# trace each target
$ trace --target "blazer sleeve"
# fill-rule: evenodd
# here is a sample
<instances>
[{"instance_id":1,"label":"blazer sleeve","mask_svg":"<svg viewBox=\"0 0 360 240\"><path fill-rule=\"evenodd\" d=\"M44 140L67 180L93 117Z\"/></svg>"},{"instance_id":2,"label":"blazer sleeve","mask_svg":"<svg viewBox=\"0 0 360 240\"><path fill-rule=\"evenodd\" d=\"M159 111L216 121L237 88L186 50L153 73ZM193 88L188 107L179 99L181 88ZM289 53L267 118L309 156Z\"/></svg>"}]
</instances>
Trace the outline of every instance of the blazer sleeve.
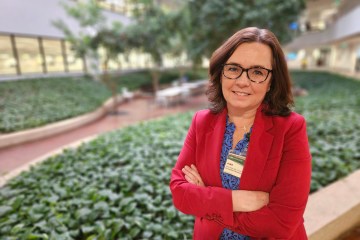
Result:
<instances>
[{"instance_id":1,"label":"blazer sleeve","mask_svg":"<svg viewBox=\"0 0 360 240\"><path fill-rule=\"evenodd\" d=\"M197 144L197 122L202 120L197 120L198 114L197 112L194 116L183 146L175 166L172 171L170 183L170 189L172 193L174 206L183 213L205 218L211 220L215 219L219 216L215 213L223 212L222 209L224 205L230 205L231 211L225 213L227 218L233 218L232 204L231 191L220 187L201 187L187 182L181 169L186 165L196 164Z\"/></svg>"},{"instance_id":2,"label":"blazer sleeve","mask_svg":"<svg viewBox=\"0 0 360 240\"><path fill-rule=\"evenodd\" d=\"M282 157L276 181L274 186L270 192L268 205L256 211L250 212L234 212L232 218L224 218L216 221L223 226L231 229L236 232L254 237L271 237L283 239L288 239L295 232L299 225L303 223L303 215L309 194L311 178L311 155L310 155L305 121L303 117L299 116L293 123L288 131L285 135L283 151ZM233 211L229 208L222 211Z\"/></svg>"}]
</instances>

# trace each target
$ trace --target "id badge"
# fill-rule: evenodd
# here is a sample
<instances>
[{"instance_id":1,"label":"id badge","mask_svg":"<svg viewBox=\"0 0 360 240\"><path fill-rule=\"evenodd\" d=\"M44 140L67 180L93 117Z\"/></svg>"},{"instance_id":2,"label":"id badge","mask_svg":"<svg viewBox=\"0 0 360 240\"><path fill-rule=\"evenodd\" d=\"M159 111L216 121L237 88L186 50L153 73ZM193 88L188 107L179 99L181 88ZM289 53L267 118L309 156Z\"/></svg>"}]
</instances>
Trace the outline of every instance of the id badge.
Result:
<instances>
[{"instance_id":1,"label":"id badge","mask_svg":"<svg viewBox=\"0 0 360 240\"><path fill-rule=\"evenodd\" d=\"M239 154L241 155L236 154L231 150L230 150L229 154L228 154L224 169L224 172L239 178L241 177L243 169L246 156Z\"/></svg>"}]
</instances>

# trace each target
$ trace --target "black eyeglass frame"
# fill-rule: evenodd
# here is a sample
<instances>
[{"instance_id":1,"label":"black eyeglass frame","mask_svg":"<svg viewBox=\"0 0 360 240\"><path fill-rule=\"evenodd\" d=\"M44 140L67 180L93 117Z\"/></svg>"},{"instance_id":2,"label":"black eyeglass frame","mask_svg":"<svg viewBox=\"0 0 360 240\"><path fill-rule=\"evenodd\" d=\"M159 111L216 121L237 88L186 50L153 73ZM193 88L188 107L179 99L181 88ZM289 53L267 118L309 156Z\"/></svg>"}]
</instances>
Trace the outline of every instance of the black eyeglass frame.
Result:
<instances>
[{"instance_id":1,"label":"black eyeglass frame","mask_svg":"<svg viewBox=\"0 0 360 240\"><path fill-rule=\"evenodd\" d=\"M274 72L273 71L272 69L269 69L259 66L247 68L243 68L243 67L237 64L223 64L222 67L223 68L222 71L223 76L229 79L230 79L234 80L240 78L243 73L245 70L248 79L252 82L259 84L266 81L270 73ZM262 69L267 70L267 74L264 80L259 82L260 81L255 81L250 78L248 73L249 72L247 71L251 69ZM225 75L224 72L224 67L227 66L236 66L238 67L242 70L238 77L233 78L230 78Z\"/></svg>"}]
</instances>

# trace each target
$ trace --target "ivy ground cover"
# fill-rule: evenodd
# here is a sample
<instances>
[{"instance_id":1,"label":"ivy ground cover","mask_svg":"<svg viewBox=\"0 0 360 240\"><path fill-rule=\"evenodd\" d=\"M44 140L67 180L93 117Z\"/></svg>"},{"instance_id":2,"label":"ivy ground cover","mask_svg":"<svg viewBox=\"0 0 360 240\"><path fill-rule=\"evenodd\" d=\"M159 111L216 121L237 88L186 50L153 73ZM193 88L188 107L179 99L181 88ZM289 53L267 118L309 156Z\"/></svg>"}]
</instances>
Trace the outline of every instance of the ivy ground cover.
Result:
<instances>
[{"instance_id":1,"label":"ivy ground cover","mask_svg":"<svg viewBox=\"0 0 360 240\"><path fill-rule=\"evenodd\" d=\"M173 208L168 185L169 183L170 170L176 160L189 124L192 115L188 113L160 120L143 123L133 127L126 128L99 138L74 150L69 150L58 156L53 157L30 171L22 174L11 181L0 190L0 235L7 239L56 239L187 239L191 239L192 225L192 218L181 214Z\"/></svg>"},{"instance_id":2,"label":"ivy ground cover","mask_svg":"<svg viewBox=\"0 0 360 240\"><path fill-rule=\"evenodd\" d=\"M191 120L192 113L187 113L129 127L103 136L74 150L67 150L63 154L50 158L45 162L13 179L0 190L0 239L146 239L191 239L192 225L192 218L184 215L174 209L168 187L171 168L175 163ZM313 158L312 192L346 175L360 167L359 129L360 119L360 97L357 93L360 89L360 83L349 79L324 73L312 73L294 72L293 77L297 85L309 90L309 96L296 98L296 110L306 117L308 132Z\"/></svg>"},{"instance_id":3,"label":"ivy ground cover","mask_svg":"<svg viewBox=\"0 0 360 240\"><path fill-rule=\"evenodd\" d=\"M105 100L111 96L110 92L100 83L83 78L54 78L52 79L36 79L17 81L12 81L0 83L0 133L7 133L36 127L77 116L89 112L93 111L101 105Z\"/></svg>"},{"instance_id":4,"label":"ivy ground cover","mask_svg":"<svg viewBox=\"0 0 360 240\"><path fill-rule=\"evenodd\" d=\"M41 126L51 123L71 118L93 111L102 105L104 101L111 97L110 92L101 81L97 82L87 77L71 78L68 77L64 78L33 79L18 81L12 81L0 83L0 134L14 132ZM118 88L118 92L121 93L123 88L125 87L132 91L139 89L152 89L151 74L147 71L140 71L124 74L110 76ZM173 81L179 78L179 71L173 70L169 70L162 73L160 77L160 84L169 84ZM197 72L187 72L186 74L190 80L197 80L206 78L206 71L202 70Z\"/></svg>"},{"instance_id":5,"label":"ivy ground cover","mask_svg":"<svg viewBox=\"0 0 360 240\"><path fill-rule=\"evenodd\" d=\"M360 81L355 80L340 76L326 73L312 72L293 72L292 74L295 84L308 90L309 95L305 97L300 97L296 99L296 105L295 110L303 115L307 122L307 128L313 161L313 167L311 191L315 191L322 187L347 175L360 167Z\"/></svg>"}]
</instances>

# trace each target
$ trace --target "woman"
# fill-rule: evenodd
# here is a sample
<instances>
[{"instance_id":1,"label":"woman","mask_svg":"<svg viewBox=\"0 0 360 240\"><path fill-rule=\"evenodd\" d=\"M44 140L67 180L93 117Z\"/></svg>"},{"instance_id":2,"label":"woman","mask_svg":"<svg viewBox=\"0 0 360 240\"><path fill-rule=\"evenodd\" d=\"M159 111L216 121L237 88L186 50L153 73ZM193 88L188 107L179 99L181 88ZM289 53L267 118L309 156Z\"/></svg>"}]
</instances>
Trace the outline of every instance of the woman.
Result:
<instances>
[{"instance_id":1,"label":"woman","mask_svg":"<svg viewBox=\"0 0 360 240\"><path fill-rule=\"evenodd\" d=\"M181 212L196 216L193 239L307 239L303 223L303 216L310 188L311 172L311 162L304 118L290 109L293 104L290 79L285 59L277 38L268 30L251 27L238 31L213 53L210 62L210 83L206 94L211 104L210 109L197 112L194 116L182 149L172 173L170 185L174 204Z\"/></svg>"}]
</instances>

